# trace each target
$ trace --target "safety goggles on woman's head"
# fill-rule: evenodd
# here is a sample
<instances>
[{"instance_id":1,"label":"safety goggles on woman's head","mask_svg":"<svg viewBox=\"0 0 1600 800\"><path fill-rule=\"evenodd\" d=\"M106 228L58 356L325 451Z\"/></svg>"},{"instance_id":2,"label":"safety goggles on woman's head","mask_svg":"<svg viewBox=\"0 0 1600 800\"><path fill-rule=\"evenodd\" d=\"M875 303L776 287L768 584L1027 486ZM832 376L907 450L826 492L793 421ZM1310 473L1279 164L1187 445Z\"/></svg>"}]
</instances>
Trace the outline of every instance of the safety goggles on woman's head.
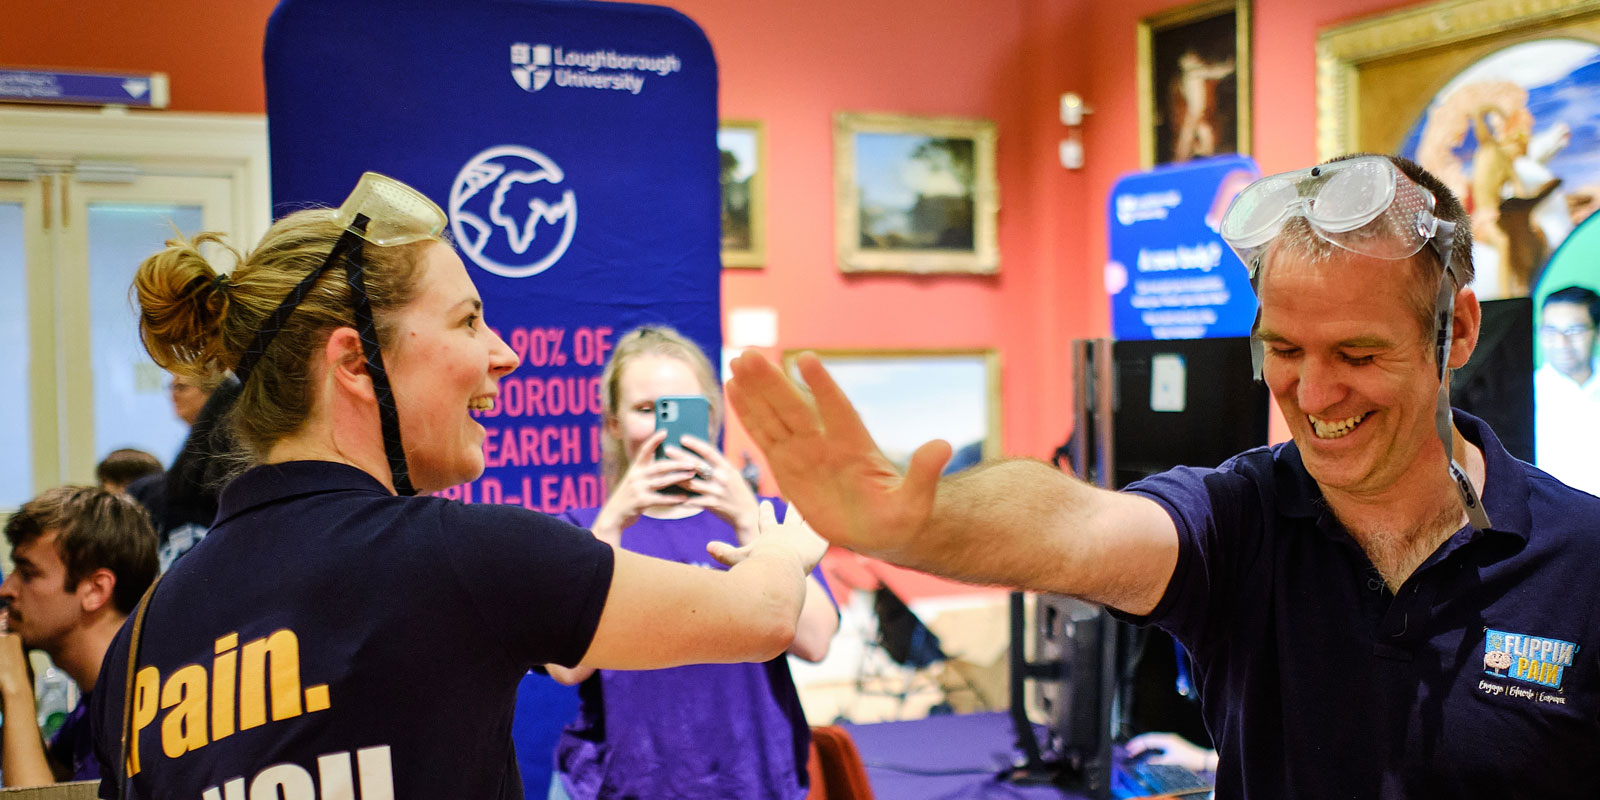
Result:
<instances>
[{"instance_id":1,"label":"safety goggles on woman's head","mask_svg":"<svg viewBox=\"0 0 1600 800\"><path fill-rule=\"evenodd\" d=\"M439 238L447 221L444 212L430 198L394 178L367 171L333 218L344 230L323 263L292 289L256 335L234 372L241 384L247 382L256 363L304 297L328 269L343 263L354 306L353 316L377 399L386 454L395 491L403 496L415 494L405 460L393 395L381 357L366 284L361 250L364 243L385 248Z\"/></svg>"},{"instance_id":2,"label":"safety goggles on woman's head","mask_svg":"<svg viewBox=\"0 0 1600 800\"><path fill-rule=\"evenodd\" d=\"M448 220L442 209L424 194L397 180L375 172L366 172L335 215L335 222L368 243L380 246L396 246L439 237Z\"/></svg>"},{"instance_id":3,"label":"safety goggles on woman's head","mask_svg":"<svg viewBox=\"0 0 1600 800\"><path fill-rule=\"evenodd\" d=\"M1413 182L1385 156L1362 156L1262 178L1237 194L1223 217L1219 232L1255 277L1261 254L1292 217L1303 217L1316 235L1336 246L1371 257L1396 260L1413 256L1438 234L1441 223L1433 214L1435 199L1432 193Z\"/></svg>"}]
</instances>

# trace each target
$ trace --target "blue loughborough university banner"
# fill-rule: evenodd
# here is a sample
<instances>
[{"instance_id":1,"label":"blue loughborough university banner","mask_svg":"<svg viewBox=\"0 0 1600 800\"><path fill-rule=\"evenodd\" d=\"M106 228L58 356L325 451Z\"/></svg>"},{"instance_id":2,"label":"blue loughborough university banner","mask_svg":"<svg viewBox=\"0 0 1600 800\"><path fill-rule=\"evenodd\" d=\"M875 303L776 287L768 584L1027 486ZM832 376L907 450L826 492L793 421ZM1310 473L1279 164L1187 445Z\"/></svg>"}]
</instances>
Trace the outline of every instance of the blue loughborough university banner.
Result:
<instances>
[{"instance_id":1,"label":"blue loughborough university banner","mask_svg":"<svg viewBox=\"0 0 1600 800\"><path fill-rule=\"evenodd\" d=\"M338 205L366 169L393 175L432 196L450 215L452 235L486 303L488 321L522 357L522 367L502 382L499 404L479 418L488 430L485 476L446 495L470 502L513 503L552 513L604 500L599 478L598 375L616 337L643 322L667 322L698 342L716 363L720 345L720 230L715 62L708 41L693 21L670 9L617 3L466 0L448 4L410 0L284 0L273 14L266 37L265 64L275 211L281 214L308 203Z\"/></svg>"},{"instance_id":2,"label":"blue loughborough university banner","mask_svg":"<svg viewBox=\"0 0 1600 800\"><path fill-rule=\"evenodd\" d=\"M270 21L264 52L275 209L281 214L310 203L338 205L366 169L393 175L428 194L449 212L451 233L485 301L487 320L522 357L523 365L503 381L496 409L478 416L487 429L485 476L443 494L469 502L512 503L551 513L601 503L598 376L617 336L642 323L669 323L696 341L716 363L720 347L720 218L715 61L706 37L692 21L670 9L617 3L462 0L448 4L415 0L283 0ZM515 736L528 798L546 797L556 734L577 712L576 692L532 674L520 686Z\"/></svg>"},{"instance_id":3,"label":"blue loughborough university banner","mask_svg":"<svg viewBox=\"0 0 1600 800\"><path fill-rule=\"evenodd\" d=\"M1222 214L1233 197L1260 174L1256 164L1245 156L1224 156L1125 176L1114 185L1108 210L1110 255L1104 280L1111 304L1113 337L1120 340L1185 339L1249 335L1257 306L1245 269L1217 232Z\"/></svg>"}]
</instances>

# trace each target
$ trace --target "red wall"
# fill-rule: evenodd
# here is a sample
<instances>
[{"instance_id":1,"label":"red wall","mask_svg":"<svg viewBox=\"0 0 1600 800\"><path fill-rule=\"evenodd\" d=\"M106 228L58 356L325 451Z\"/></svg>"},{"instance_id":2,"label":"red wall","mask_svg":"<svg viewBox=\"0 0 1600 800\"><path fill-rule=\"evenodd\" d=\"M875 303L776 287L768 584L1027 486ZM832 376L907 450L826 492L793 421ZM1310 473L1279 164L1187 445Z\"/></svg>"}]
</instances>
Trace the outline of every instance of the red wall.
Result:
<instances>
[{"instance_id":1,"label":"red wall","mask_svg":"<svg viewBox=\"0 0 1600 800\"><path fill-rule=\"evenodd\" d=\"M1005 450L1016 455L1046 456L1069 431L1067 340L1104 333L1109 324L1100 275L1106 253L1104 205L1111 184L1138 165L1134 32L1139 18L1175 5L1171 0L873 0L674 0L709 35L720 63L722 115L764 120L768 139L768 265L760 270L728 270L724 279L724 307L766 306L778 309L780 347L995 347L1001 350L1004 373ZM843 275L833 259L831 114L841 110L972 116L993 119L999 130L1001 272L997 277ZM13 65L165 71L171 76L173 110L260 113L264 110L260 48L273 0L99 0L62 13L57 3L17 3L0 29L0 63ZM1254 15L1254 140L1257 159L1268 173L1300 166L1315 160L1314 42L1319 27L1409 4L1401 0L1350 0L1314 4L1298 0L1256 0ZM1093 110L1083 126L1087 168L1067 171L1056 162L1056 146L1065 131L1056 118L1057 96L1078 91Z\"/></svg>"},{"instance_id":2,"label":"red wall","mask_svg":"<svg viewBox=\"0 0 1600 800\"><path fill-rule=\"evenodd\" d=\"M171 80L171 109L181 111L230 112L260 114L266 112L261 60L266 21L277 0L95 0L91 2L19 0L6 4L4 24L0 24L0 66L166 72Z\"/></svg>"}]
</instances>

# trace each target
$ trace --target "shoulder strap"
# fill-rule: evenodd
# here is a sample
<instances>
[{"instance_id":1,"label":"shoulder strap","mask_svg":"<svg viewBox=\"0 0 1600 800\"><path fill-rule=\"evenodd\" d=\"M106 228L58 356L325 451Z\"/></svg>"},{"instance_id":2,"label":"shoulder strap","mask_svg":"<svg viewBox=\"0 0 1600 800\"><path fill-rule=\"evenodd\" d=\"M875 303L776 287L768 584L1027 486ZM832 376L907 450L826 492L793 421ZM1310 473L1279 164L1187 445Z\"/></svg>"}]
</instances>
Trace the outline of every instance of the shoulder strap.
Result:
<instances>
[{"instance_id":1,"label":"shoulder strap","mask_svg":"<svg viewBox=\"0 0 1600 800\"><path fill-rule=\"evenodd\" d=\"M138 666L137 659L145 617L162 576L158 574L141 599L135 611L134 622L130 635L127 658L123 721L121 735L120 762L117 767L120 776L118 800L126 800L131 779L129 775L129 747L132 734L132 712L134 701L135 678Z\"/></svg>"}]
</instances>

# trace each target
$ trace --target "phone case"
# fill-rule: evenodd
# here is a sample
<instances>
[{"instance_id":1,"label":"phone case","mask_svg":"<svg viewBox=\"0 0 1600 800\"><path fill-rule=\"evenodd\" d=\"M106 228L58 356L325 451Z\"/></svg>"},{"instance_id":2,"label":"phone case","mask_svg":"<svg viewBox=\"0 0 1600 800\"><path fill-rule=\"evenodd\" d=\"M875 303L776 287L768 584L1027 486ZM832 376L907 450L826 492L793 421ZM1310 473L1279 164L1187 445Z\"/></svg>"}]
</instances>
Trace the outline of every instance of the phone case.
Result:
<instances>
[{"instance_id":1,"label":"phone case","mask_svg":"<svg viewBox=\"0 0 1600 800\"><path fill-rule=\"evenodd\" d=\"M656 458L666 458L665 447L670 445L684 449L681 439L685 433L710 443L709 420L709 400L702 396L693 395L689 396L663 396L657 399L655 406L655 430L666 430L668 435L661 445L657 447Z\"/></svg>"},{"instance_id":2,"label":"phone case","mask_svg":"<svg viewBox=\"0 0 1600 800\"><path fill-rule=\"evenodd\" d=\"M666 430L669 434L657 448L655 458L660 459L666 458L665 447L669 444L683 449L681 438L685 434L697 437L704 441L711 441L709 433L709 401L703 396L663 396L657 399L655 406L655 430ZM696 494L685 486L675 485L664 487L661 491L667 494Z\"/></svg>"}]
</instances>

